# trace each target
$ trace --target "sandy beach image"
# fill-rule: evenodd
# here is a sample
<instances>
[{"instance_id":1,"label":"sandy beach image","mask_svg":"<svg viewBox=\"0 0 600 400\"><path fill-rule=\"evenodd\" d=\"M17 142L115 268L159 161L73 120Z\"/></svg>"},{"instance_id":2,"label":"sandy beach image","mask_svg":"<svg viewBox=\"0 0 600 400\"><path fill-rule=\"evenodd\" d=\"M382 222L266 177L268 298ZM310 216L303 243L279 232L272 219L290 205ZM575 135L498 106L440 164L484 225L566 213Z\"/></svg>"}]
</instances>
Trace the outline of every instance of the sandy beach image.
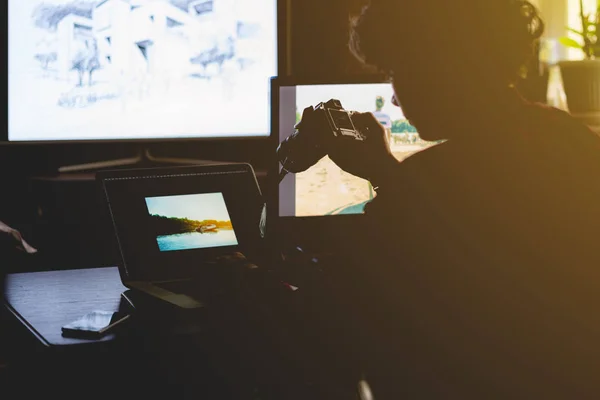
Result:
<instances>
[{"instance_id":1,"label":"sandy beach image","mask_svg":"<svg viewBox=\"0 0 600 400\"><path fill-rule=\"evenodd\" d=\"M365 202L373 198L375 194L368 181L358 178L342 170L326 156L316 164L304 172L296 174L296 216L330 215L335 214L360 213ZM419 141L418 143L392 143L392 151L395 157L401 161L413 154L423 150L435 144L430 142Z\"/></svg>"}]
</instances>

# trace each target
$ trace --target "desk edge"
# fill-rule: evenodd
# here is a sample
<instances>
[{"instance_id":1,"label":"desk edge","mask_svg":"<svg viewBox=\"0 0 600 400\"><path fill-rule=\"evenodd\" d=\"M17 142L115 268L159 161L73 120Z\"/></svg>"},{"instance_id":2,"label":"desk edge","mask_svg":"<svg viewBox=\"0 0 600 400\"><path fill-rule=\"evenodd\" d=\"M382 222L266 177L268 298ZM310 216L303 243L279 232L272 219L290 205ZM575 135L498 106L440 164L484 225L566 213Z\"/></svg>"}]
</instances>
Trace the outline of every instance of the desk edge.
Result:
<instances>
[{"instance_id":1,"label":"desk edge","mask_svg":"<svg viewBox=\"0 0 600 400\"><path fill-rule=\"evenodd\" d=\"M30 324L18 313L6 299L3 299L3 302L8 311L35 336L46 348L51 346L49 342Z\"/></svg>"}]
</instances>

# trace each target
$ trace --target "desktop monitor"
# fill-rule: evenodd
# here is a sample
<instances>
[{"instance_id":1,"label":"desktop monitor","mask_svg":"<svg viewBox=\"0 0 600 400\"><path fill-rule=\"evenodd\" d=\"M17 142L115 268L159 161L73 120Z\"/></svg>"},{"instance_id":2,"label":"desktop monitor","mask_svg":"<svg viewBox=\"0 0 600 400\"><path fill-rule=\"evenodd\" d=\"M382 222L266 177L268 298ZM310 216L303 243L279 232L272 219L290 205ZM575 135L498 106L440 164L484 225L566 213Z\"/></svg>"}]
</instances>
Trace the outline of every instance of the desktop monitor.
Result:
<instances>
[{"instance_id":1,"label":"desktop monitor","mask_svg":"<svg viewBox=\"0 0 600 400\"><path fill-rule=\"evenodd\" d=\"M269 137L270 133L270 78L277 74L278 35L277 0L8 0L8 134L0 140L16 143L82 142L95 141L148 141Z\"/></svg>"},{"instance_id":2,"label":"desktop monitor","mask_svg":"<svg viewBox=\"0 0 600 400\"><path fill-rule=\"evenodd\" d=\"M399 161L434 144L420 139L416 129L408 121L400 108L392 104L393 89L390 83L386 82L382 76L365 75L317 81L291 78L276 78L272 80L273 108L273 135L279 143L294 132L294 126L300 119L304 108L333 99L339 99L344 109L363 112L372 112L386 129L393 153ZM276 189L271 212L277 216L280 222L279 227L290 232L304 231L325 233L333 225L337 231L346 223L354 224L364 212L364 205L375 197L376 193L369 182L345 172L326 156L306 171L299 173L286 175Z\"/></svg>"}]
</instances>

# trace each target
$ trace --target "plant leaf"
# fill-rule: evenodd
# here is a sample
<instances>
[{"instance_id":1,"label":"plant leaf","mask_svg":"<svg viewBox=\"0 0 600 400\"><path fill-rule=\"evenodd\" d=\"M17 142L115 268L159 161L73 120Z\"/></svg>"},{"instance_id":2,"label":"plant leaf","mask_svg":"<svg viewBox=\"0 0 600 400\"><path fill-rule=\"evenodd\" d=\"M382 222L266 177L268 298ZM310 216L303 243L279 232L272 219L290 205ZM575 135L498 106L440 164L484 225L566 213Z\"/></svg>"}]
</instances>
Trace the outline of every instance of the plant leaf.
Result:
<instances>
[{"instance_id":1,"label":"plant leaf","mask_svg":"<svg viewBox=\"0 0 600 400\"><path fill-rule=\"evenodd\" d=\"M559 41L562 45L573 48L582 49L583 49L583 45L582 45L573 39L568 37L563 37L559 39Z\"/></svg>"}]
</instances>

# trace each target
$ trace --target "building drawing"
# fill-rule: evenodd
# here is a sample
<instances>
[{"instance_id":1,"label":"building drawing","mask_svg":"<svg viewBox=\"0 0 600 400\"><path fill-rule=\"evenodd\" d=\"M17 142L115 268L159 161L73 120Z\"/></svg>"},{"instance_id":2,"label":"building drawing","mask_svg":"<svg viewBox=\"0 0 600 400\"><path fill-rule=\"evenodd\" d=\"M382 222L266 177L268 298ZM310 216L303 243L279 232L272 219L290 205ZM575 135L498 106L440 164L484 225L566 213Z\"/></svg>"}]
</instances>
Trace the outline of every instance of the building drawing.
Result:
<instances>
[{"instance_id":1,"label":"building drawing","mask_svg":"<svg viewBox=\"0 0 600 400\"><path fill-rule=\"evenodd\" d=\"M100 68L110 71L111 74L125 78L147 74L168 79L186 76L194 73L203 74L209 63L221 63L235 55L235 43L240 22L235 17L235 0L193 0L188 2L186 11L167 0L102 0L93 7L91 18L70 14L61 19L57 26L57 57L56 64L60 77L67 78L73 69L73 60L83 51L93 49L92 56L97 57Z\"/></svg>"}]
</instances>

